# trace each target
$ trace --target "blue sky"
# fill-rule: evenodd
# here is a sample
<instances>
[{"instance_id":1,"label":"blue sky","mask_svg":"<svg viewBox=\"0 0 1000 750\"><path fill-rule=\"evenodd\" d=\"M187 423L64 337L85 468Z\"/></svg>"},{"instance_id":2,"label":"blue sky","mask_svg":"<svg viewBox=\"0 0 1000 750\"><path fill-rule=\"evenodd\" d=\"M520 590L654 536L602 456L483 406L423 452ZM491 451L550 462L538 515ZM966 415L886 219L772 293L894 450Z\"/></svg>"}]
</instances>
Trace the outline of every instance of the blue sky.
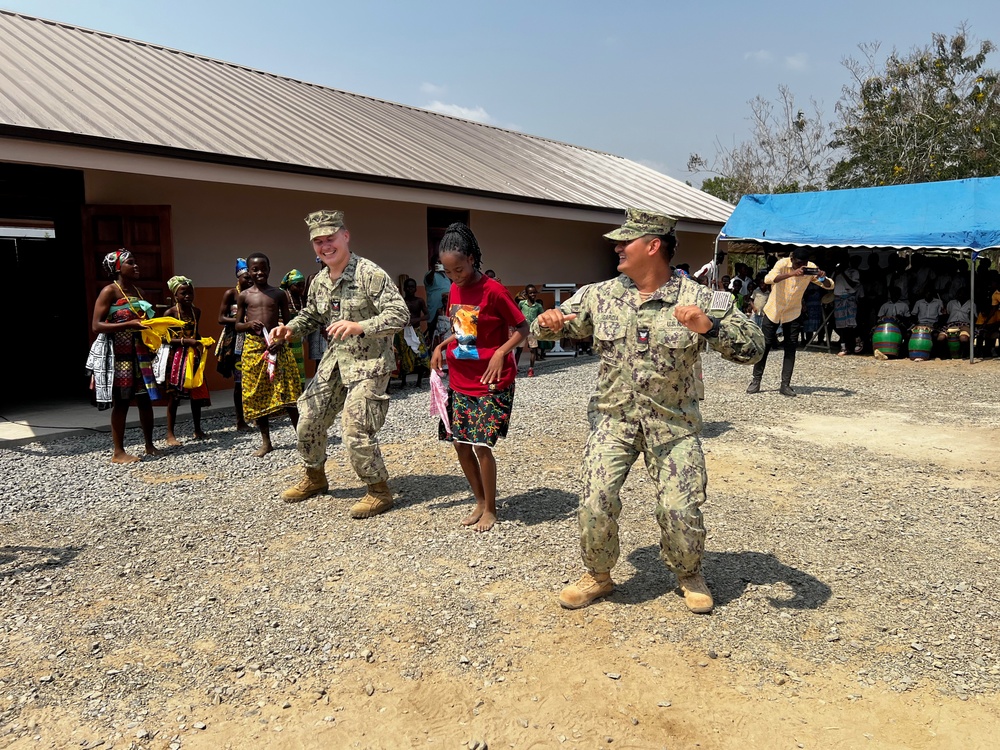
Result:
<instances>
[{"instance_id":1,"label":"blue sky","mask_svg":"<svg viewBox=\"0 0 1000 750\"><path fill-rule=\"evenodd\" d=\"M713 2L550 0L439 1L397 0L286 0L279 2L215 0L0 0L0 7L184 50L340 89L443 112L625 156L698 186L701 179L684 171L691 151L711 158L717 140L727 146L747 139L749 100L759 94L773 100L784 83L802 104L814 96L829 119L848 77L841 60L858 54L859 43L879 41L884 52L928 44L934 31L950 34L964 21L976 37L1000 43L1000 3L995 0L842 0L838 3L717 0ZM1000 55L993 54L989 65L1000 69Z\"/></svg>"}]
</instances>

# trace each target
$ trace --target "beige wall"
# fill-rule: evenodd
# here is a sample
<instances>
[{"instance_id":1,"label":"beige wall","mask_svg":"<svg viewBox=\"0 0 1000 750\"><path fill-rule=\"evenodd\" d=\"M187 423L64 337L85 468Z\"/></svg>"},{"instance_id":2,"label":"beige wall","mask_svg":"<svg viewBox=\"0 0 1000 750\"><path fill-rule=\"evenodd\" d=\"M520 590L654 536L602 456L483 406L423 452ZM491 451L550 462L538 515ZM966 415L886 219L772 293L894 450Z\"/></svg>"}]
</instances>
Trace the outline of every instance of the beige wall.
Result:
<instances>
[{"instance_id":1,"label":"beige wall","mask_svg":"<svg viewBox=\"0 0 1000 750\"><path fill-rule=\"evenodd\" d=\"M426 208L423 204L161 177L89 170L85 171L86 199L89 204L150 204L171 206L175 273L190 276L199 287L224 287L232 282L235 258L263 251L271 260L273 285L293 266L308 275L316 266L302 217L319 208L344 209L351 234L351 249L379 264L395 279L402 272L420 280L426 271ZM484 251L484 268L493 268L506 286L519 289L528 283L571 282L581 284L608 278L616 272L611 246L600 236L614 225L472 210L469 221ZM689 262L694 270L711 257L714 235L680 231L676 262Z\"/></svg>"},{"instance_id":2,"label":"beige wall","mask_svg":"<svg viewBox=\"0 0 1000 750\"><path fill-rule=\"evenodd\" d=\"M673 264L689 263L692 272L696 271L707 262L711 260L715 251L714 245L716 234L709 234L690 232L678 232L678 245Z\"/></svg>"},{"instance_id":3,"label":"beige wall","mask_svg":"<svg viewBox=\"0 0 1000 750\"><path fill-rule=\"evenodd\" d=\"M615 261L609 242L600 236L611 228L606 225L475 211L470 215L470 224L482 248L484 269L492 268L505 285L519 290L529 282L540 286L546 283L585 283L607 278L615 273Z\"/></svg>"},{"instance_id":4,"label":"beige wall","mask_svg":"<svg viewBox=\"0 0 1000 750\"><path fill-rule=\"evenodd\" d=\"M294 267L309 275L316 267L303 218L310 212L321 208L344 209L351 234L351 249L381 264L394 278L399 272L420 277L426 270L426 209L422 205L272 189L94 171L86 172L86 202L93 204L163 204L171 207L175 273L190 276L198 286L213 287L232 284L235 259L259 251L271 258L272 284L277 285L284 273Z\"/></svg>"}]
</instances>

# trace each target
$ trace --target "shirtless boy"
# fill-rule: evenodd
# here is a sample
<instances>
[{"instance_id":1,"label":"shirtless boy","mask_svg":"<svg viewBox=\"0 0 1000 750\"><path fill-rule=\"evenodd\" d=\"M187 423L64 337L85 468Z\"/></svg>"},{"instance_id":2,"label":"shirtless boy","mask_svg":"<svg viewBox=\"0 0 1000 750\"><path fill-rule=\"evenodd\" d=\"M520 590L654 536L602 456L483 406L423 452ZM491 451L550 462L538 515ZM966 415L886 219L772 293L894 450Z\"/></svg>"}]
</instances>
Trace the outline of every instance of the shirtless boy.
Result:
<instances>
[{"instance_id":1,"label":"shirtless boy","mask_svg":"<svg viewBox=\"0 0 1000 750\"><path fill-rule=\"evenodd\" d=\"M242 356L242 387L244 416L248 420L255 420L262 437L262 447L255 455L261 458L274 449L270 438L268 415L285 410L289 413L293 426L297 426L298 416L296 401L301 393L301 385L297 366L291 350L282 342L267 344L265 334L279 325L279 318L289 320L288 302L284 291L268 284L270 266L268 258L260 253L254 253L247 260L249 272L254 285L239 294L236 331L246 333Z\"/></svg>"}]
</instances>

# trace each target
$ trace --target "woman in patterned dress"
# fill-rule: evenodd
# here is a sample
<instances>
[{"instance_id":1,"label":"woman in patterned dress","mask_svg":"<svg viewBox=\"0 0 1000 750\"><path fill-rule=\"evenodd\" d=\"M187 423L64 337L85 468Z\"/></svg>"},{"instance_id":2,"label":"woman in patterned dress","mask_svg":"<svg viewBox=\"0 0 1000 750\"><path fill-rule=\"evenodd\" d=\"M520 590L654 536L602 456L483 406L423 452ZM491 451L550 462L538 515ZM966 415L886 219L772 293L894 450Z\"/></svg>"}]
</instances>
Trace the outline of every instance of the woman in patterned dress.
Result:
<instances>
[{"instance_id":1,"label":"woman in patterned dress","mask_svg":"<svg viewBox=\"0 0 1000 750\"><path fill-rule=\"evenodd\" d=\"M154 317L152 305L145 301L136 283L139 275L139 269L131 252L123 248L107 255L101 265L113 281L98 294L92 320L92 329L95 334L105 334L112 342L114 361L111 425L113 448L112 463L129 463L139 461L140 457L127 453L124 447L124 433L130 402L134 398L138 407L147 455L156 455L160 452L153 444L153 414L151 400L160 398L152 372L152 355L141 339L142 321Z\"/></svg>"}]
</instances>

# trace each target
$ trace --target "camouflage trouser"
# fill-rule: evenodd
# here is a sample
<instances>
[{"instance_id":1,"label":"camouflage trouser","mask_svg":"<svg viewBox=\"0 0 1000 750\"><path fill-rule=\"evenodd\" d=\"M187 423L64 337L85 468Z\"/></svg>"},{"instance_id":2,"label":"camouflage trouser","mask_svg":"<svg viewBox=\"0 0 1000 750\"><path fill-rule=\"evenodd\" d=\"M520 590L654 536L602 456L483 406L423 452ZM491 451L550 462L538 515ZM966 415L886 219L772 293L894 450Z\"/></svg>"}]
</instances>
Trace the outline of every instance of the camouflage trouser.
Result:
<instances>
[{"instance_id":1,"label":"camouflage trouser","mask_svg":"<svg viewBox=\"0 0 1000 750\"><path fill-rule=\"evenodd\" d=\"M684 437L664 445L653 447L647 446L641 431L631 444L600 430L590 433L583 459L583 488L578 513L583 563L592 572L610 572L619 558L618 519L622 508L619 493L631 467L641 452L657 491L656 517L661 529L661 557L666 565L678 575L694 574L700 568L706 534L700 508L705 499L707 476L700 440L695 436Z\"/></svg>"},{"instance_id":2,"label":"camouflage trouser","mask_svg":"<svg viewBox=\"0 0 1000 750\"><path fill-rule=\"evenodd\" d=\"M342 410L342 431L344 446L355 472L366 485L387 481L388 475L376 436L385 421L390 398L385 393L389 379L388 375L359 381L348 386L344 384L338 367L326 381L315 377L297 401L299 416L297 431L299 452L307 468L319 468L325 465L328 431L338 414Z\"/></svg>"}]
</instances>

